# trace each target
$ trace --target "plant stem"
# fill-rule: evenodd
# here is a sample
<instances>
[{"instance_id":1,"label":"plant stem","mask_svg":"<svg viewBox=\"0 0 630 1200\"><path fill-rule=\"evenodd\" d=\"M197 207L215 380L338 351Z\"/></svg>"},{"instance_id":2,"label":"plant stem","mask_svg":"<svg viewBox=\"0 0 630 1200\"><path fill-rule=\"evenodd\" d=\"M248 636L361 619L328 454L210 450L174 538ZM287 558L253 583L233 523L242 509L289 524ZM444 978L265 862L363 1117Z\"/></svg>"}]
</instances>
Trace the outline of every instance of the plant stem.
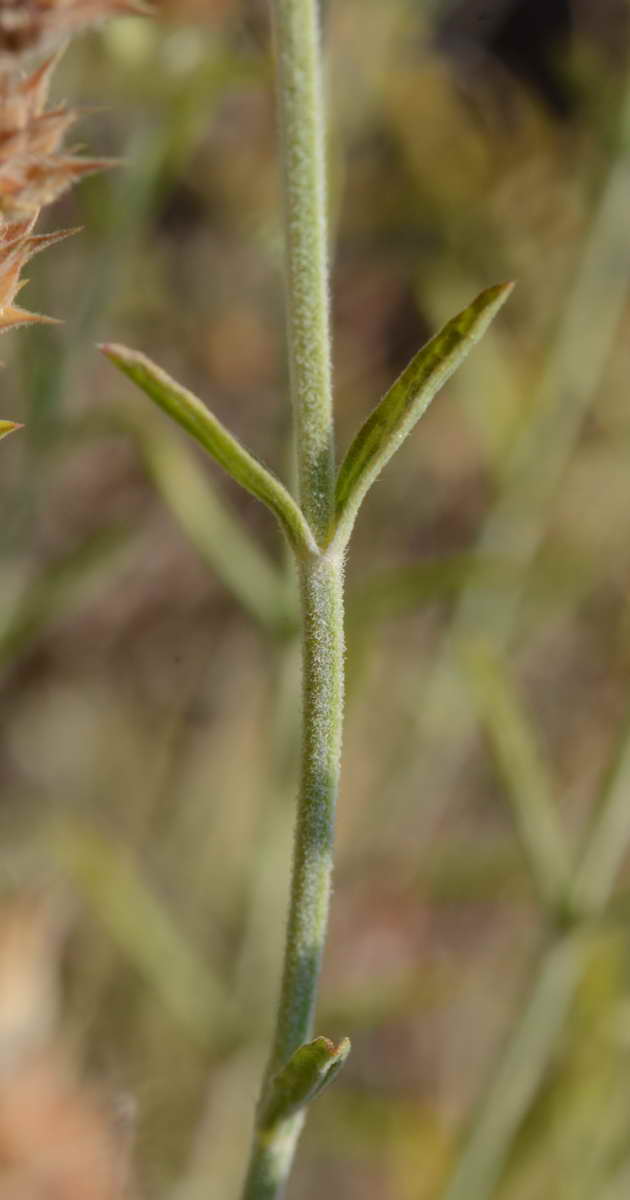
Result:
<instances>
[{"instance_id":1,"label":"plant stem","mask_svg":"<svg viewBox=\"0 0 630 1200\"><path fill-rule=\"evenodd\" d=\"M324 128L322 113L316 0L273 0L284 184L290 372L295 422L299 487L301 508L320 546L328 542L334 518L334 438L331 394L325 209ZM311 1038L322 954L326 937L332 865L335 809L339 780L344 687L343 557L330 551L298 552L303 636L303 732L302 769L295 840L293 873L282 984L273 1045L262 1089L302 1044ZM265 1127L259 1106L252 1153L242 1200L277 1200L283 1194L304 1116L303 1109Z\"/></svg>"},{"instance_id":2,"label":"plant stem","mask_svg":"<svg viewBox=\"0 0 630 1200\"><path fill-rule=\"evenodd\" d=\"M317 0L272 0L277 63L278 99L283 170L287 303L291 389L295 417L300 501L304 514L320 544L326 544L334 512L335 463L331 386L327 254L324 125L320 75Z\"/></svg>"},{"instance_id":3,"label":"plant stem","mask_svg":"<svg viewBox=\"0 0 630 1200\"><path fill-rule=\"evenodd\" d=\"M343 701L343 590L342 562L322 553L301 566L301 592L304 618L303 715L303 742L302 775L297 818L292 885L283 976L273 1047L263 1087L300 1045L311 1038L321 959L326 933L332 866L335 804L338 787ZM248 1178L243 1195L244 1200L274 1200L283 1194L304 1115L300 1112L275 1125L273 1129L256 1128Z\"/></svg>"},{"instance_id":4,"label":"plant stem","mask_svg":"<svg viewBox=\"0 0 630 1200\"><path fill-rule=\"evenodd\" d=\"M301 567L301 591L304 621L303 664L303 739L302 772L296 831L292 885L283 980L270 1071L277 1071L298 1047L312 1036L312 1024L321 956L325 940L332 864L335 806L338 788L343 710L343 583L341 562L329 556L320 555Z\"/></svg>"}]
</instances>

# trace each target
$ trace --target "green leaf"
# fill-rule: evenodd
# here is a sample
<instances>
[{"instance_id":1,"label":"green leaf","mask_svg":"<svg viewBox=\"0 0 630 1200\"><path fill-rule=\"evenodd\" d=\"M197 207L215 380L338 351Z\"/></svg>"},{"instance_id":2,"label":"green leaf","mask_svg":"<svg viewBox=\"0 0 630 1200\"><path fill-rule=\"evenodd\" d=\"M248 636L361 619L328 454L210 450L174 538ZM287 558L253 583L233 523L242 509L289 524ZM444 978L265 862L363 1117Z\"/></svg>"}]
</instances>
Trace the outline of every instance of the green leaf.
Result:
<instances>
[{"instance_id":1,"label":"green leaf","mask_svg":"<svg viewBox=\"0 0 630 1200\"><path fill-rule=\"evenodd\" d=\"M513 283L504 283L485 290L462 312L455 317L419 351L370 415L355 437L339 470L336 488L336 530L334 541L341 550L346 545L359 508L369 488L427 408L437 391L443 386L484 333L512 291Z\"/></svg>"},{"instance_id":2,"label":"green leaf","mask_svg":"<svg viewBox=\"0 0 630 1200\"><path fill-rule=\"evenodd\" d=\"M535 1099L544 1083L566 1027L579 982L592 950L592 936L586 928L556 940L544 952L534 973L524 1008L510 1034L486 1085L451 1176L441 1192L441 1200L488 1200L497 1195L499 1181L515 1139Z\"/></svg>"},{"instance_id":3,"label":"green leaf","mask_svg":"<svg viewBox=\"0 0 630 1200\"><path fill-rule=\"evenodd\" d=\"M461 647L460 658L469 680L480 718L488 736L491 749L506 786L506 797L512 809L518 835L541 899L551 915L561 913L566 904L571 874L571 861L566 840L554 801L554 785L533 727L503 662L486 640L479 638Z\"/></svg>"},{"instance_id":4,"label":"green leaf","mask_svg":"<svg viewBox=\"0 0 630 1200\"><path fill-rule=\"evenodd\" d=\"M208 1046L218 1037L234 1038L238 1025L233 998L207 966L202 956L183 934L169 908L127 845L116 839L75 823L58 827L52 839L53 853L79 893L138 972L144 977L169 1013L198 1043Z\"/></svg>"},{"instance_id":5,"label":"green leaf","mask_svg":"<svg viewBox=\"0 0 630 1200\"><path fill-rule=\"evenodd\" d=\"M630 844L630 806L628 802L630 783L630 712L626 711L613 755L604 779L600 798L586 835L573 889L573 901L576 911L586 913L602 912L609 899Z\"/></svg>"},{"instance_id":6,"label":"green leaf","mask_svg":"<svg viewBox=\"0 0 630 1200\"><path fill-rule=\"evenodd\" d=\"M4 420L0 420L0 439L20 428L23 428L21 424L12 421Z\"/></svg>"},{"instance_id":7,"label":"green leaf","mask_svg":"<svg viewBox=\"0 0 630 1200\"><path fill-rule=\"evenodd\" d=\"M180 385L143 354L120 345L104 344L99 347L106 357L134 382L161 408L200 443L233 479L268 506L278 519L292 547L300 558L317 551L317 546L311 530L302 512L282 483L247 451L195 395Z\"/></svg>"},{"instance_id":8,"label":"green leaf","mask_svg":"<svg viewBox=\"0 0 630 1200\"><path fill-rule=\"evenodd\" d=\"M262 1129L268 1130L279 1122L291 1116L309 1103L327 1087L337 1075L347 1058L351 1048L350 1039L344 1038L336 1047L330 1039L321 1036L308 1043L300 1045L289 1060L271 1079L261 1105L260 1124Z\"/></svg>"},{"instance_id":9,"label":"green leaf","mask_svg":"<svg viewBox=\"0 0 630 1200\"><path fill-rule=\"evenodd\" d=\"M0 620L0 668L9 661L15 662L37 639L42 631L53 625L60 618L72 618L91 588L102 586L105 576L109 579L119 563L123 564L133 540L129 525L107 528L87 537L85 541L41 567L38 572L26 580Z\"/></svg>"}]
</instances>

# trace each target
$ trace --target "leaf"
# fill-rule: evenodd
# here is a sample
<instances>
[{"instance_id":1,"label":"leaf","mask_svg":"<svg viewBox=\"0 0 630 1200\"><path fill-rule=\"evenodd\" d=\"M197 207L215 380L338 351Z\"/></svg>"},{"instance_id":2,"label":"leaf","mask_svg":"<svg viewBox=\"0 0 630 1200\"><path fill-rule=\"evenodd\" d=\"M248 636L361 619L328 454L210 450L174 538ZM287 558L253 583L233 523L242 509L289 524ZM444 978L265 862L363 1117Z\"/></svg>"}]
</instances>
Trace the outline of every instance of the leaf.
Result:
<instances>
[{"instance_id":1,"label":"leaf","mask_svg":"<svg viewBox=\"0 0 630 1200\"><path fill-rule=\"evenodd\" d=\"M4 420L0 420L0 439L1 439L18 429L24 427L20 424L12 421Z\"/></svg>"},{"instance_id":2,"label":"leaf","mask_svg":"<svg viewBox=\"0 0 630 1200\"><path fill-rule=\"evenodd\" d=\"M588 929L579 929L551 943L544 952L534 972L525 1004L491 1073L449 1179L441 1192L441 1200L488 1200L497 1195L499 1180L516 1137L545 1081L549 1082L550 1063L554 1060L569 1018L578 985L588 961L592 935Z\"/></svg>"},{"instance_id":3,"label":"leaf","mask_svg":"<svg viewBox=\"0 0 630 1200\"><path fill-rule=\"evenodd\" d=\"M573 889L573 903L576 911L591 914L601 912L609 900L618 874L623 864L630 842L630 814L628 800L630 784L630 713L626 712L617 739L617 744L604 779L599 800L585 839Z\"/></svg>"},{"instance_id":4,"label":"leaf","mask_svg":"<svg viewBox=\"0 0 630 1200\"><path fill-rule=\"evenodd\" d=\"M427 408L436 393L447 381L484 333L508 297L514 286L510 281L484 290L466 309L451 320L419 351L370 415L355 437L339 470L336 488L336 530L333 540L341 550L346 545L359 508L369 488Z\"/></svg>"},{"instance_id":5,"label":"leaf","mask_svg":"<svg viewBox=\"0 0 630 1200\"><path fill-rule=\"evenodd\" d=\"M59 827L54 833L52 849L57 861L70 877L76 889L138 972L147 980L167 1011L198 1044L207 1045L217 1037L233 1037L238 1024L233 997L205 964L203 957L183 934L175 918L127 844L76 823Z\"/></svg>"},{"instance_id":6,"label":"leaf","mask_svg":"<svg viewBox=\"0 0 630 1200\"><path fill-rule=\"evenodd\" d=\"M512 809L518 836L539 894L550 915L561 913L566 906L571 874L571 861L562 827L554 801L554 785L532 725L504 664L488 642L479 638L462 646L460 656L468 678L481 722L485 728L493 754L506 786L506 798Z\"/></svg>"},{"instance_id":7,"label":"leaf","mask_svg":"<svg viewBox=\"0 0 630 1200\"><path fill-rule=\"evenodd\" d=\"M120 559L124 562L131 540L130 527L126 524L118 527L106 528L90 536L83 542L46 564L18 590L17 594L0 619L0 668L10 661L15 662L37 639L41 632L61 618L73 618L85 595L106 574L110 578Z\"/></svg>"},{"instance_id":8,"label":"leaf","mask_svg":"<svg viewBox=\"0 0 630 1200\"><path fill-rule=\"evenodd\" d=\"M271 1079L261 1105L260 1124L262 1129L268 1130L278 1122L289 1117L314 1099L332 1082L342 1067L349 1054L351 1047L350 1040L346 1037L336 1046L330 1039L321 1036L297 1048L289 1060Z\"/></svg>"},{"instance_id":9,"label":"leaf","mask_svg":"<svg viewBox=\"0 0 630 1200\"><path fill-rule=\"evenodd\" d=\"M98 347L110 361L132 380L161 408L200 443L233 479L268 506L278 519L291 545L300 558L317 551L317 545L303 513L282 483L247 451L195 395L177 383L165 372L144 355L120 345L104 344Z\"/></svg>"}]
</instances>

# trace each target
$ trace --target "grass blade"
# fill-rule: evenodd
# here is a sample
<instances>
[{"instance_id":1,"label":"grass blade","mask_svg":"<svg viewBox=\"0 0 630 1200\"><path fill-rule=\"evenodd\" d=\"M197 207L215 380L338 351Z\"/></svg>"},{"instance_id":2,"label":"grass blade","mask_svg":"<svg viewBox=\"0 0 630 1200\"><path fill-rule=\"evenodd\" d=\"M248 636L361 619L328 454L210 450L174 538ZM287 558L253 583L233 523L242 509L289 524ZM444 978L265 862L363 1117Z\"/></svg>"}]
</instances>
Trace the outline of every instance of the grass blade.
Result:
<instances>
[{"instance_id":1,"label":"grass blade","mask_svg":"<svg viewBox=\"0 0 630 1200\"><path fill-rule=\"evenodd\" d=\"M506 785L506 795L512 810L519 839L542 903L552 913L566 902L570 881L571 863L562 829L554 803L553 784L543 759L534 731L501 660L486 641L479 640L463 648L462 659L472 690L480 718L488 736L493 754Z\"/></svg>"},{"instance_id":2,"label":"grass blade","mask_svg":"<svg viewBox=\"0 0 630 1200\"><path fill-rule=\"evenodd\" d=\"M394 453L424 413L436 393L447 381L484 333L512 291L514 283L503 283L484 290L469 306L455 317L419 351L370 415L355 437L339 470L336 488L336 529L335 540L342 548L346 545L359 508L367 492Z\"/></svg>"},{"instance_id":3,"label":"grass blade","mask_svg":"<svg viewBox=\"0 0 630 1200\"><path fill-rule=\"evenodd\" d=\"M551 946L542 959L523 1012L489 1081L453 1174L441 1196L441 1200L490 1200L494 1195L513 1140L548 1069L551 1056L565 1024L587 956L590 944L589 939L577 932Z\"/></svg>"},{"instance_id":4,"label":"grass blade","mask_svg":"<svg viewBox=\"0 0 630 1200\"><path fill-rule=\"evenodd\" d=\"M587 836L574 887L574 901L578 911L595 912L601 911L609 899L630 844L630 717L626 717L614 758L604 785L602 799Z\"/></svg>"},{"instance_id":5,"label":"grass blade","mask_svg":"<svg viewBox=\"0 0 630 1200\"><path fill-rule=\"evenodd\" d=\"M315 540L304 515L283 484L249 453L195 395L174 381L169 375L141 353L116 344L104 344L99 347L106 357L135 383L161 408L200 443L231 477L270 508L279 521L290 543L298 556L303 557L318 550Z\"/></svg>"},{"instance_id":6,"label":"grass blade","mask_svg":"<svg viewBox=\"0 0 630 1200\"><path fill-rule=\"evenodd\" d=\"M218 1035L230 1039L238 1024L230 997L179 929L176 921L142 872L127 846L87 828L59 829L53 844L58 860L83 898L88 901L116 944L123 949L132 964L153 990L173 1019L199 1043L207 1047Z\"/></svg>"},{"instance_id":7,"label":"grass blade","mask_svg":"<svg viewBox=\"0 0 630 1200\"><path fill-rule=\"evenodd\" d=\"M273 634L283 636L297 630L299 622L296 600L288 579L229 510L215 490L192 447L169 435L169 431L139 429L135 431L148 470L160 494L191 543L244 608L265 629Z\"/></svg>"}]
</instances>

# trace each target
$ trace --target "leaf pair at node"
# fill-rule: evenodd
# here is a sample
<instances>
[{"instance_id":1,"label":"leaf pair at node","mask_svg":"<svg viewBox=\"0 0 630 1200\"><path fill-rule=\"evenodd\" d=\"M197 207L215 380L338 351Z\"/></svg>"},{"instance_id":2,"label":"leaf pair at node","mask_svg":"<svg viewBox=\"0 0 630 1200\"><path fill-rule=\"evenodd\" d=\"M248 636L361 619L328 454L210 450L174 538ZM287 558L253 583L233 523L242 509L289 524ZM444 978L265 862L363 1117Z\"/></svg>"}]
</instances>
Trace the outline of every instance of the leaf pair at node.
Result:
<instances>
[{"instance_id":1,"label":"leaf pair at node","mask_svg":"<svg viewBox=\"0 0 630 1200\"><path fill-rule=\"evenodd\" d=\"M338 471L335 500L335 524L328 546L319 546L302 510L282 483L241 445L195 395L178 384L144 355L120 345L106 344L100 347L104 354L160 407L199 442L234 479L269 507L279 521L295 553L301 558L327 550L344 553L360 506L372 484L425 411L436 393L447 381L485 332L512 290L513 283L505 283L486 289L465 309L455 317L419 351L367 419L355 437Z\"/></svg>"}]
</instances>

